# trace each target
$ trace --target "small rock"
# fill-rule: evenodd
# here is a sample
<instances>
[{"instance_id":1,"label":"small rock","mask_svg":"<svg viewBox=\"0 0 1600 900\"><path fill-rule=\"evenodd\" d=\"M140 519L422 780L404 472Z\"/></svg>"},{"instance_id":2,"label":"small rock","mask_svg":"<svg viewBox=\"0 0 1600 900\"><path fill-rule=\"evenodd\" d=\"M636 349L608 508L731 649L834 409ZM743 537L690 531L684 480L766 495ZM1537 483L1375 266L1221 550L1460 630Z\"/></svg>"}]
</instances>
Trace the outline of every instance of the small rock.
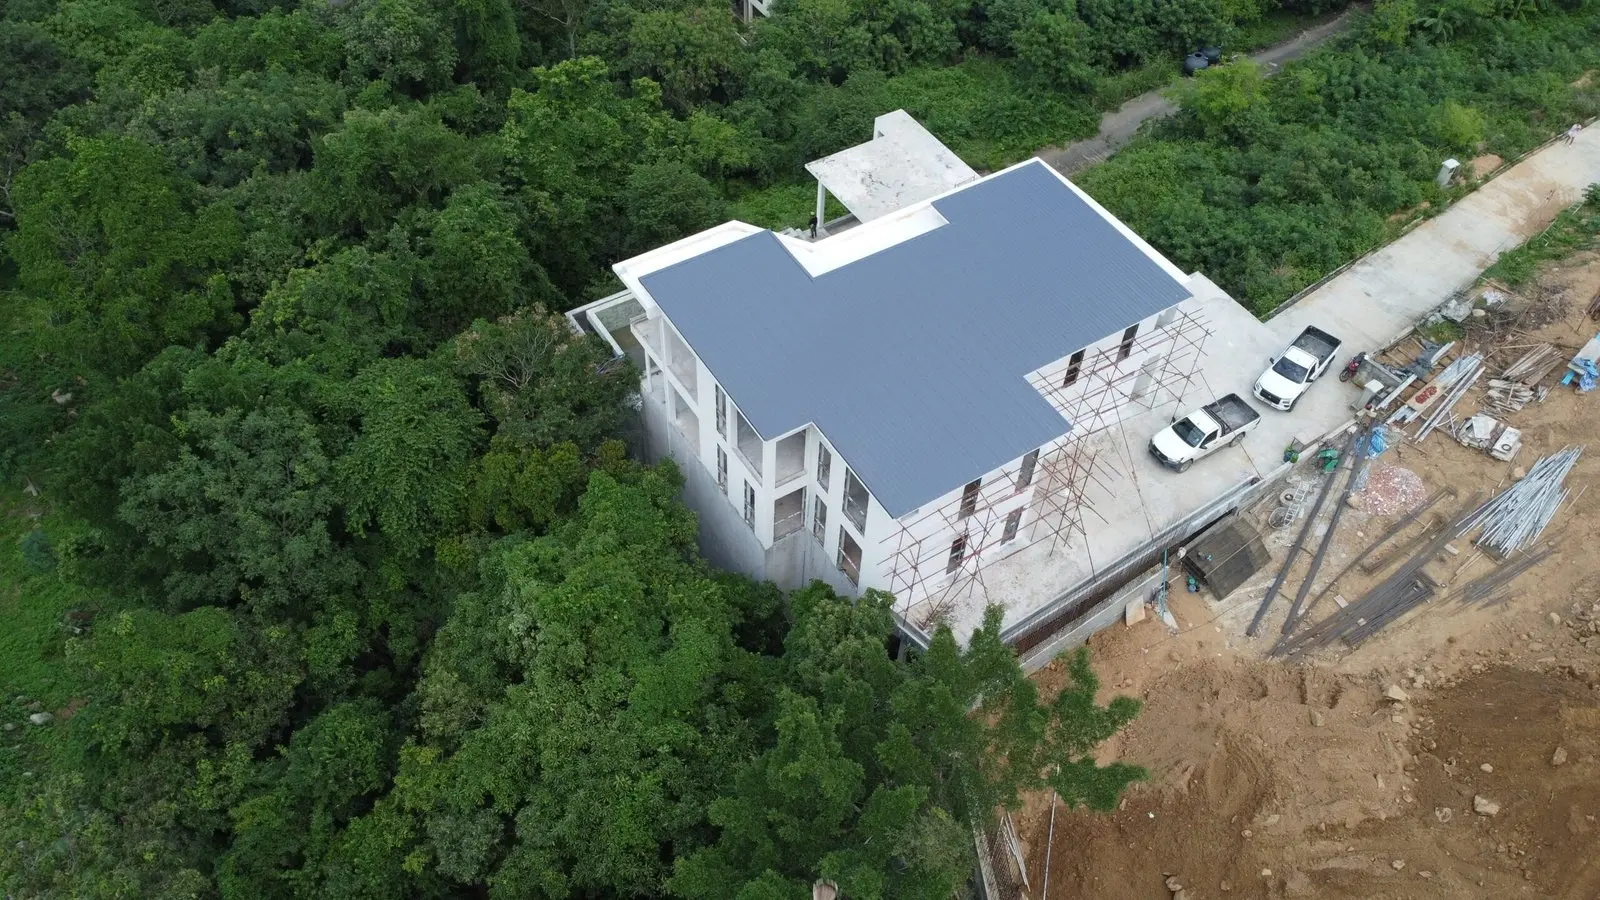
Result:
<instances>
[{"instance_id":1,"label":"small rock","mask_svg":"<svg viewBox=\"0 0 1600 900\"><path fill-rule=\"evenodd\" d=\"M1453 819L1453 810L1448 807L1439 807L1434 810L1434 818L1441 824L1447 824Z\"/></svg>"},{"instance_id":2,"label":"small rock","mask_svg":"<svg viewBox=\"0 0 1600 900\"><path fill-rule=\"evenodd\" d=\"M1174 662L1181 662L1184 658L1182 653L1180 651L1175 649L1169 655L1170 660Z\"/></svg>"},{"instance_id":3,"label":"small rock","mask_svg":"<svg viewBox=\"0 0 1600 900\"><path fill-rule=\"evenodd\" d=\"M1426 879L1430 879L1433 877L1433 873L1428 870L1420 870L1418 873L1420 877Z\"/></svg>"},{"instance_id":4,"label":"small rock","mask_svg":"<svg viewBox=\"0 0 1600 900\"><path fill-rule=\"evenodd\" d=\"M1481 795L1475 795L1473 799L1473 809L1476 814L1489 817L1495 816L1500 810L1500 804Z\"/></svg>"},{"instance_id":5,"label":"small rock","mask_svg":"<svg viewBox=\"0 0 1600 900\"><path fill-rule=\"evenodd\" d=\"M30 723L36 726L42 726L50 723L53 719L53 715L48 712L38 712L30 715L29 718Z\"/></svg>"},{"instance_id":6,"label":"small rock","mask_svg":"<svg viewBox=\"0 0 1600 900\"><path fill-rule=\"evenodd\" d=\"M1494 767L1489 763L1482 763L1479 768L1482 772L1487 773L1493 773Z\"/></svg>"},{"instance_id":7,"label":"small rock","mask_svg":"<svg viewBox=\"0 0 1600 900\"><path fill-rule=\"evenodd\" d=\"M1168 891L1175 892L1183 890L1181 882L1177 876L1171 875L1166 878L1165 885Z\"/></svg>"},{"instance_id":8,"label":"small rock","mask_svg":"<svg viewBox=\"0 0 1600 900\"><path fill-rule=\"evenodd\" d=\"M1172 893L1172 897L1171 900L1187 900L1188 895L1186 890L1180 888Z\"/></svg>"},{"instance_id":9,"label":"small rock","mask_svg":"<svg viewBox=\"0 0 1600 900\"><path fill-rule=\"evenodd\" d=\"M1391 862L1391 866L1397 871L1405 869L1405 861L1398 859L1396 859Z\"/></svg>"},{"instance_id":10,"label":"small rock","mask_svg":"<svg viewBox=\"0 0 1600 900\"><path fill-rule=\"evenodd\" d=\"M1554 751L1550 761L1550 765L1559 767L1567 761L1567 751L1561 747L1557 747Z\"/></svg>"},{"instance_id":11,"label":"small rock","mask_svg":"<svg viewBox=\"0 0 1600 900\"><path fill-rule=\"evenodd\" d=\"M17 727L15 723L8 722L3 724L3 730L6 732L10 732L14 731Z\"/></svg>"},{"instance_id":12,"label":"small rock","mask_svg":"<svg viewBox=\"0 0 1600 900\"><path fill-rule=\"evenodd\" d=\"M1397 685L1390 685L1385 690L1383 695L1386 700L1395 703L1405 703L1409 701L1409 695L1401 688Z\"/></svg>"},{"instance_id":13,"label":"small rock","mask_svg":"<svg viewBox=\"0 0 1600 900\"><path fill-rule=\"evenodd\" d=\"M1261 877L1266 878L1270 878L1272 875L1272 870L1269 868L1263 868L1261 871Z\"/></svg>"},{"instance_id":14,"label":"small rock","mask_svg":"<svg viewBox=\"0 0 1600 900\"><path fill-rule=\"evenodd\" d=\"M1321 710L1315 709L1310 709L1309 714L1310 722L1313 727L1323 727L1325 724L1325 715Z\"/></svg>"},{"instance_id":15,"label":"small rock","mask_svg":"<svg viewBox=\"0 0 1600 900\"><path fill-rule=\"evenodd\" d=\"M26 708L31 711L40 711L43 709L43 705L41 701L35 700L29 703L28 703Z\"/></svg>"},{"instance_id":16,"label":"small rock","mask_svg":"<svg viewBox=\"0 0 1600 900\"><path fill-rule=\"evenodd\" d=\"M1219 885L1219 889L1224 892L1228 892L1231 891L1231 882L1226 880L1222 880Z\"/></svg>"},{"instance_id":17,"label":"small rock","mask_svg":"<svg viewBox=\"0 0 1600 900\"><path fill-rule=\"evenodd\" d=\"M1541 652L1545 649L1546 645L1541 642L1534 641L1529 643L1528 650L1530 652L1536 653Z\"/></svg>"},{"instance_id":18,"label":"small rock","mask_svg":"<svg viewBox=\"0 0 1600 900\"><path fill-rule=\"evenodd\" d=\"M1527 473L1525 468L1518 466L1519 467L1514 467L1511 474L1514 480L1519 480L1525 477Z\"/></svg>"},{"instance_id":19,"label":"small rock","mask_svg":"<svg viewBox=\"0 0 1600 900\"><path fill-rule=\"evenodd\" d=\"M1248 839L1253 837L1253 831L1249 829L1242 830L1242 837Z\"/></svg>"},{"instance_id":20,"label":"small rock","mask_svg":"<svg viewBox=\"0 0 1600 900\"><path fill-rule=\"evenodd\" d=\"M1555 612L1551 612L1547 615L1553 626L1560 626L1562 621L1561 616Z\"/></svg>"},{"instance_id":21,"label":"small rock","mask_svg":"<svg viewBox=\"0 0 1600 900\"><path fill-rule=\"evenodd\" d=\"M1404 716L1397 714L1390 716L1391 722L1398 724L1404 723Z\"/></svg>"}]
</instances>

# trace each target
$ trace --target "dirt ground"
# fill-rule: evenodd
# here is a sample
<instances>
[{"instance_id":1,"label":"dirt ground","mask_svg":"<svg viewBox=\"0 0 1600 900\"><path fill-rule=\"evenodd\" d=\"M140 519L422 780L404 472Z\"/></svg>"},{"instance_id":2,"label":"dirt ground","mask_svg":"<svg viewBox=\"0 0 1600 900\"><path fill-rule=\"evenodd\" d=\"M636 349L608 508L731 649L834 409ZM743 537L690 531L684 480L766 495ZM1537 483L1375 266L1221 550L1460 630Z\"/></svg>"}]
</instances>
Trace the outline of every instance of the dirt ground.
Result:
<instances>
[{"instance_id":1,"label":"dirt ground","mask_svg":"<svg viewBox=\"0 0 1600 900\"><path fill-rule=\"evenodd\" d=\"M1048 796L1033 796L1014 819L1025 850L1029 898L1170 898L1169 875L1184 887L1183 900L1298 897L1415 900L1536 897L1595 900L1600 893L1600 560L1585 538L1600 529L1600 490L1578 494L1600 480L1600 392L1585 395L1554 385L1545 399L1505 418L1523 431L1523 449L1509 464L1462 446L1441 430L1420 444L1403 442L1381 455L1387 494L1346 510L1315 586L1318 590L1418 498L1448 485L1458 492L1434 508L1444 515L1513 481L1515 470L1570 444L1591 448L1566 480L1575 497L1546 532L1563 537L1558 552L1513 582L1508 602L1492 606L1463 604L1449 592L1495 567L1465 539L1429 568L1446 586L1441 595L1354 649L1339 645L1286 661L1266 659L1312 554L1302 552L1258 638L1243 633L1298 526L1264 533L1275 564L1222 601L1175 584L1170 606L1181 627L1175 634L1156 619L1106 630L1089 644L1105 697L1126 693L1146 704L1137 720L1103 749L1101 757L1138 763L1150 771L1112 814L1069 811ZM1542 272L1541 283L1557 291L1566 318L1494 340L1488 375L1455 409L1463 420L1482 396L1480 385L1538 340L1556 343L1569 355L1600 328L1582 313L1600 287L1600 258L1586 253ZM1335 611L1334 595L1355 599L1385 575L1355 569L1306 614L1314 622ZM1036 677L1046 693L1059 687L1065 671L1053 664ZM1492 816L1474 812L1476 797L1497 807ZM1384 698L1390 686L1402 688L1404 702ZM1315 389L1349 390L1335 382Z\"/></svg>"}]
</instances>

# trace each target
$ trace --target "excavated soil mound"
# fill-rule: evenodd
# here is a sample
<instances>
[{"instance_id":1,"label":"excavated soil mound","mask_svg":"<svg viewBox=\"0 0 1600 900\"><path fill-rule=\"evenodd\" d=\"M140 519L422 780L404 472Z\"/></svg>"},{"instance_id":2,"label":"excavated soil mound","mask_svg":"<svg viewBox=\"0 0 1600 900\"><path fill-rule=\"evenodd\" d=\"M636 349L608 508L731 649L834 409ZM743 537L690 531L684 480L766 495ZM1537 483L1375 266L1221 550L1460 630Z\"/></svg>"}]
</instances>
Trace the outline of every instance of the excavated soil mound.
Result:
<instances>
[{"instance_id":1,"label":"excavated soil mound","mask_svg":"<svg viewBox=\"0 0 1600 900\"><path fill-rule=\"evenodd\" d=\"M1110 815L1056 809L1049 896L1122 900L1168 897L1163 882L1175 875L1189 899L1306 897L1394 900L1529 897L1593 900L1600 896L1600 717L1595 690L1565 667L1543 672L1497 667L1433 689L1407 680L1408 703L1385 701L1379 682L1272 664L1204 660L1183 665L1152 684L1146 709L1113 752L1150 769L1151 779L1130 791L1120 809ZM1039 897L1050 810L1039 805L1017 819L1030 862L1031 896ZM1475 796L1499 806L1492 817L1473 812Z\"/></svg>"}]
</instances>

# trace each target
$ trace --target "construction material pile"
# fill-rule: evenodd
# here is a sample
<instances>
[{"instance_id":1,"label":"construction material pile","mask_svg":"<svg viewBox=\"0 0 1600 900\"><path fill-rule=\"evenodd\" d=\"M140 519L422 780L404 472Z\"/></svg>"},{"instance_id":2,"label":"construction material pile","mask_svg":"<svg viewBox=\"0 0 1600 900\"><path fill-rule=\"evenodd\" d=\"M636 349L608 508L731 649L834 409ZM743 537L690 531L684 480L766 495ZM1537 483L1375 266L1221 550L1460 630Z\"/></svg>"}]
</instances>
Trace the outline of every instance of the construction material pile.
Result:
<instances>
[{"instance_id":1,"label":"construction material pile","mask_svg":"<svg viewBox=\"0 0 1600 900\"><path fill-rule=\"evenodd\" d=\"M1352 648L1435 595L1439 589L1439 583L1423 569L1428 563L1445 551L1447 543L1468 531L1475 510L1457 518L1442 530L1425 534L1419 551L1405 559L1393 573L1355 602L1345 606L1309 628L1285 634L1270 651L1271 656L1281 656L1314 650L1342 640ZM1476 498L1466 506L1471 511Z\"/></svg>"},{"instance_id":2,"label":"construction material pile","mask_svg":"<svg viewBox=\"0 0 1600 900\"><path fill-rule=\"evenodd\" d=\"M1501 415L1522 410L1530 402L1542 401L1548 393L1548 388L1543 386L1532 387L1521 382L1515 382L1498 379L1491 379L1486 396L1486 404L1488 409Z\"/></svg>"},{"instance_id":3,"label":"construction material pile","mask_svg":"<svg viewBox=\"0 0 1600 900\"><path fill-rule=\"evenodd\" d=\"M1514 562L1509 562L1464 586L1460 592L1460 599L1467 604L1487 601L1488 605L1495 605L1509 598L1508 586L1516 578L1554 553L1557 546L1552 541L1523 554Z\"/></svg>"},{"instance_id":4,"label":"construction material pile","mask_svg":"<svg viewBox=\"0 0 1600 900\"><path fill-rule=\"evenodd\" d=\"M1434 379L1432 386L1442 390L1442 395L1431 406L1415 433L1415 440L1422 441L1438 426L1450 421L1453 408L1484 372L1483 354L1473 353L1461 357L1451 363Z\"/></svg>"},{"instance_id":5,"label":"construction material pile","mask_svg":"<svg viewBox=\"0 0 1600 900\"><path fill-rule=\"evenodd\" d=\"M1421 477L1409 469L1396 466L1383 466L1374 469L1358 495L1359 508L1371 515L1384 517L1409 512L1422 502L1426 495Z\"/></svg>"},{"instance_id":6,"label":"construction material pile","mask_svg":"<svg viewBox=\"0 0 1600 900\"><path fill-rule=\"evenodd\" d=\"M1518 383L1529 387L1536 385L1563 363L1562 354L1554 345L1547 343L1540 343L1510 365L1503 371L1499 380Z\"/></svg>"},{"instance_id":7,"label":"construction material pile","mask_svg":"<svg viewBox=\"0 0 1600 900\"><path fill-rule=\"evenodd\" d=\"M1582 447L1570 447L1542 458L1532 466L1525 477L1492 499L1470 517L1463 531L1482 525L1482 533L1476 542L1479 546L1503 559L1536 543L1551 519L1570 494L1563 486L1563 481L1581 455Z\"/></svg>"}]
</instances>

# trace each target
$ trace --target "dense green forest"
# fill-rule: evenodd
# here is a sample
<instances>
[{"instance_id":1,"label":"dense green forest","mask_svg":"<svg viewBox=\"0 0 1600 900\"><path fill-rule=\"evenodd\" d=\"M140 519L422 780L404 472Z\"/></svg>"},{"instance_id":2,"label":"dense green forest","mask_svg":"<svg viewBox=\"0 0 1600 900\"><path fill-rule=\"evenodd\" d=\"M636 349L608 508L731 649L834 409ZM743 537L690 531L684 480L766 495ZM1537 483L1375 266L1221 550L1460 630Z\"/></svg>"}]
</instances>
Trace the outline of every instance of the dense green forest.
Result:
<instances>
[{"instance_id":1,"label":"dense green forest","mask_svg":"<svg viewBox=\"0 0 1600 900\"><path fill-rule=\"evenodd\" d=\"M629 456L635 371L567 328L558 313L610 289L609 263L737 213L761 224L800 224L810 203L800 164L866 138L873 115L904 106L977 166L993 168L1094 130L1098 110L1170 78L1182 53L1202 43L1244 41L1343 4L1308 0L776 0L773 18L740 24L726 4L641 0L0 0L0 470L6 542L0 549L0 885L10 896L236 897L802 898L813 878L835 878L849 898L949 898L971 866L971 820L1048 783L1069 802L1110 807L1137 769L1094 765L1093 748L1137 712L1131 699L1095 705L1096 679L1080 655L1067 691L1039 699L990 624L962 647L944 630L927 652L896 661L886 596L850 602L817 587L788 595L705 566L671 465L645 466ZM1594 61L1599 13L1576 0L1383 0L1348 38L1266 83L1242 64L1196 80L1180 115L1083 179L1093 192L1178 259L1266 306L1380 238L1392 213L1450 199L1428 185L1441 150L1516 153L1594 107L1575 82Z\"/></svg>"},{"instance_id":2,"label":"dense green forest","mask_svg":"<svg viewBox=\"0 0 1600 900\"><path fill-rule=\"evenodd\" d=\"M1600 67L1600 5L1577 3L1434 3L1394 0L1382 2L1354 33L1267 80L1253 67L1242 64L1205 72L1179 94L1185 110L1077 180L1084 188L1187 270L1204 272L1257 312L1265 314L1300 289L1385 240L1416 216L1439 211L1470 184L1441 190L1432 181L1443 159L1491 154L1510 160L1570 126L1600 113L1600 87L1586 74Z\"/></svg>"}]
</instances>

